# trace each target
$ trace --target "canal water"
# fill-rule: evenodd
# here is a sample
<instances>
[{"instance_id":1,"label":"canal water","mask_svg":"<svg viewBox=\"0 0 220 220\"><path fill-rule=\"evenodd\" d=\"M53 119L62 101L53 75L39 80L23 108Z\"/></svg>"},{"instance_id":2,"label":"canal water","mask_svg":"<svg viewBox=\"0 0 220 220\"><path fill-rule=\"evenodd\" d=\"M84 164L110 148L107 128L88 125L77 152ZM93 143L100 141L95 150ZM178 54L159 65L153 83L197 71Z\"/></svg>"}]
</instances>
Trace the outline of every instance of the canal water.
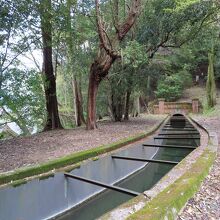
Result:
<instances>
[{"instance_id":1,"label":"canal water","mask_svg":"<svg viewBox=\"0 0 220 220\"><path fill-rule=\"evenodd\" d=\"M0 189L0 220L39 220L43 219L72 220L89 220L96 219L110 210L134 197L125 194L111 190L105 190L104 188L87 183L78 180L65 177L63 173L58 173L53 177L42 180L36 179L17 187L8 187ZM126 160L114 159L109 155L101 158L95 161L91 161L83 164L80 168L73 170L69 173L110 184L115 184L118 186L138 192L142 192L149 189L161 179L169 170L173 168L174 165L150 163ZM119 151L114 154L118 156L135 157L149 159L153 158L163 160L180 161L192 151L191 149L164 148L146 147L142 146L142 143L130 148ZM184 140L179 139L157 140L152 139L147 143L151 143L171 145L198 146L199 140ZM60 216L59 213L65 213Z\"/></svg>"},{"instance_id":2,"label":"canal water","mask_svg":"<svg viewBox=\"0 0 220 220\"><path fill-rule=\"evenodd\" d=\"M88 201L55 219L62 220L71 220L75 219L80 220L91 220L95 219L99 217L108 211L127 201L134 197L128 196L128 195L110 190L105 190L104 192L94 197ZM143 192L151 188L155 184L168 172L172 169L174 165L164 164L149 163L143 162L139 162L143 164L147 164L143 168L119 183L117 186L132 190L139 192ZM192 151L191 149L175 149L168 148L164 149L160 149L154 157L154 159L169 160L176 161L180 161ZM168 140L166 145L170 144ZM68 180L71 181L79 181L77 180ZM173 142L172 140L172 144L176 144ZM127 162L131 164L131 161Z\"/></svg>"}]
</instances>

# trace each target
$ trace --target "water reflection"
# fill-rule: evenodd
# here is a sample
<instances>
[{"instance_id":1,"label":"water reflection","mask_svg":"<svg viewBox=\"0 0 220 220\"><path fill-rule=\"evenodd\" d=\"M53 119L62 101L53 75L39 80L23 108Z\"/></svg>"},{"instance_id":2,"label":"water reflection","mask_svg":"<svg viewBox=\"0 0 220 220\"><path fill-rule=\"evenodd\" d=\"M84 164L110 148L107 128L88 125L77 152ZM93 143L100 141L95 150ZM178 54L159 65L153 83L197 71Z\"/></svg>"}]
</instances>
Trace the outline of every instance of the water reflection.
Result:
<instances>
[{"instance_id":1,"label":"water reflection","mask_svg":"<svg viewBox=\"0 0 220 220\"><path fill-rule=\"evenodd\" d=\"M63 220L74 219L81 220L90 220L95 219L110 210L133 197L124 194L110 190L105 190L101 187L97 186L77 180L64 177L63 173L57 173L54 177L43 180L34 180L15 188L11 187L4 188L0 190L0 220L30 220L48 219L65 210L71 210L55 219ZM112 159L110 155L84 164L78 169L74 169L71 173L72 174L111 184L117 183L121 187L140 192L150 189L155 183L174 166L170 165L151 163ZM153 158L163 160L181 161L192 150L188 149L164 148L147 147L143 147L141 143L130 148L119 151L116 155L144 158L149 159ZM157 144L193 146L197 146L200 141L190 140L184 140L171 139L167 140L156 140ZM155 142L152 138L149 143Z\"/></svg>"}]
</instances>

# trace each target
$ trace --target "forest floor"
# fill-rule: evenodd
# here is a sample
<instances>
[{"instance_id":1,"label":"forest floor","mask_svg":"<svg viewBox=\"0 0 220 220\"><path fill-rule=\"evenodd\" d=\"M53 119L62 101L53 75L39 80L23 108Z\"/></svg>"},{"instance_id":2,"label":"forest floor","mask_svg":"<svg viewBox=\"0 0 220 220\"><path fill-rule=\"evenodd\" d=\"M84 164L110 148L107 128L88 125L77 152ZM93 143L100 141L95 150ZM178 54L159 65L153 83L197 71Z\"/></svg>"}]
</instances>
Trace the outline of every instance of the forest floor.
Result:
<instances>
[{"instance_id":1,"label":"forest floor","mask_svg":"<svg viewBox=\"0 0 220 220\"><path fill-rule=\"evenodd\" d=\"M25 167L45 162L68 155L74 152L82 151L103 145L112 143L131 136L145 132L150 129L162 120L165 116L151 115L146 115L144 114L140 117L136 118L132 118L128 121L119 122L103 121L98 123L98 129L90 131L87 131L84 127L74 129L50 131L40 133L27 137L20 137L12 139L0 141L0 173L13 170L21 167Z\"/></svg>"},{"instance_id":2,"label":"forest floor","mask_svg":"<svg viewBox=\"0 0 220 220\"><path fill-rule=\"evenodd\" d=\"M198 192L194 196L194 197L190 199L183 210L179 215L178 220L215 220L220 219L220 144L218 147L217 156L212 168L207 176L203 182ZM217 133L218 137L219 145L220 143L220 95L217 99L217 104L214 109L210 110L205 110L203 115L193 117L202 125L206 127L211 131ZM195 88L187 89L185 92L182 100L186 100L194 97L198 97L203 104L206 97L205 93L205 89L200 87L193 87ZM220 94L219 90L218 92L219 96Z\"/></svg>"}]
</instances>

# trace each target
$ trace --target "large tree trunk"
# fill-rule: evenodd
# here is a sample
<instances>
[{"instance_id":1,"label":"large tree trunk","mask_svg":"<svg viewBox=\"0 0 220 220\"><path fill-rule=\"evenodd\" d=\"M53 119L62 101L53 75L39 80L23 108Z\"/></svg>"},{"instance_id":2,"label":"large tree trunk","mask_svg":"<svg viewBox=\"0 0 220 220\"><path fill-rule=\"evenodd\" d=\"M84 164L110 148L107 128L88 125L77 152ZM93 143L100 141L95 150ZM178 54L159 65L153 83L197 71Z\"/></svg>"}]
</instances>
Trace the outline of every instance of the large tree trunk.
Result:
<instances>
[{"instance_id":1,"label":"large tree trunk","mask_svg":"<svg viewBox=\"0 0 220 220\"><path fill-rule=\"evenodd\" d=\"M56 92L56 80L53 72L52 57L52 31L51 16L50 12L51 8L51 0L42 0L41 3L41 28L42 32L43 48L43 71L42 71L45 76L45 82L44 87L45 91L46 103L47 118L46 123L44 130L58 129L62 128L62 126L60 122L58 111L58 106Z\"/></svg>"},{"instance_id":2,"label":"large tree trunk","mask_svg":"<svg viewBox=\"0 0 220 220\"><path fill-rule=\"evenodd\" d=\"M97 70L95 66L95 62L94 64L92 64L90 71L89 82L88 95L87 112L87 128L88 130L95 129L97 128L96 119L96 101L98 89L100 81L96 78Z\"/></svg>"},{"instance_id":3,"label":"large tree trunk","mask_svg":"<svg viewBox=\"0 0 220 220\"><path fill-rule=\"evenodd\" d=\"M96 20L99 38L100 44L100 50L96 60L91 66L90 71L89 82L88 97L87 120L87 129L94 129L97 127L96 122L96 97L99 85L102 79L108 75L108 72L115 60L119 58L118 49L119 44L124 38L135 22L138 15L140 11L141 5L141 0L133 0L132 2L127 16L121 24L115 24L116 31L110 40L105 27L105 22L102 21L99 4L99 0L95 0L96 10ZM116 8L116 14L118 13Z\"/></svg>"},{"instance_id":4,"label":"large tree trunk","mask_svg":"<svg viewBox=\"0 0 220 220\"><path fill-rule=\"evenodd\" d=\"M106 53L105 49L101 49L98 57L95 61L91 66L90 68L89 83L88 94L87 113L87 128L88 130L95 129L97 128L96 119L96 101L98 89L99 85L102 80L102 79L106 77L111 66L114 62L116 58L117 57L113 57Z\"/></svg>"}]
</instances>

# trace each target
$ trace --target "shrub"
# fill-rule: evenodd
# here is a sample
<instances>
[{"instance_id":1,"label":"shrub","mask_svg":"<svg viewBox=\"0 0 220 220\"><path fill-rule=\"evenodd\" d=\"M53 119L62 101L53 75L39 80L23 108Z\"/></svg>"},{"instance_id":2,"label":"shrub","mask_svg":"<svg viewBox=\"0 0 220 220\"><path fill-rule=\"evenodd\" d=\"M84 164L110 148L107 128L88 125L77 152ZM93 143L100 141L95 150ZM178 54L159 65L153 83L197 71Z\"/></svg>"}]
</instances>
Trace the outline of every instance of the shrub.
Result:
<instances>
[{"instance_id":1,"label":"shrub","mask_svg":"<svg viewBox=\"0 0 220 220\"><path fill-rule=\"evenodd\" d=\"M183 91L184 85L182 78L180 75L175 74L173 75L164 77L163 79L159 80L157 87L157 91L155 92L157 97L160 98L165 98L167 102L168 101L175 101L179 98L181 97Z\"/></svg>"},{"instance_id":2,"label":"shrub","mask_svg":"<svg viewBox=\"0 0 220 220\"><path fill-rule=\"evenodd\" d=\"M193 82L192 77L192 75L188 72L186 70L182 70L178 72L178 76L180 77L183 84L183 87L186 88L187 88L192 86L192 80Z\"/></svg>"}]
</instances>

